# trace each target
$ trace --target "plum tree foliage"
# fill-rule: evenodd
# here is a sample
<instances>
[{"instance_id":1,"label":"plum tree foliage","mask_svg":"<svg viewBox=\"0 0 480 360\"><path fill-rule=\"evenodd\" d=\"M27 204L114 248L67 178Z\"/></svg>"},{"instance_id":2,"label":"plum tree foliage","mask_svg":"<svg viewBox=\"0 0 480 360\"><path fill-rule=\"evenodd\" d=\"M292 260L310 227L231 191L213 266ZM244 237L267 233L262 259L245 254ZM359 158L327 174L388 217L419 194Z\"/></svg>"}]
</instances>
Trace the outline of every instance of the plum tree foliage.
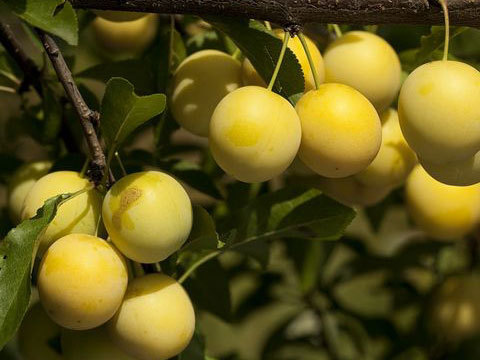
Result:
<instances>
[{"instance_id":1,"label":"plum tree foliage","mask_svg":"<svg viewBox=\"0 0 480 360\"><path fill-rule=\"evenodd\" d=\"M478 360L480 345L480 32L477 27L480 2L438 0L427 5L418 0L340 2L335 0L177 1L3 0L0 23L0 360L215 360L240 359L425 360ZM339 24L302 23L320 17ZM437 22L444 14L445 26L426 26ZM408 22L425 25L391 25Z\"/></svg>"}]
</instances>

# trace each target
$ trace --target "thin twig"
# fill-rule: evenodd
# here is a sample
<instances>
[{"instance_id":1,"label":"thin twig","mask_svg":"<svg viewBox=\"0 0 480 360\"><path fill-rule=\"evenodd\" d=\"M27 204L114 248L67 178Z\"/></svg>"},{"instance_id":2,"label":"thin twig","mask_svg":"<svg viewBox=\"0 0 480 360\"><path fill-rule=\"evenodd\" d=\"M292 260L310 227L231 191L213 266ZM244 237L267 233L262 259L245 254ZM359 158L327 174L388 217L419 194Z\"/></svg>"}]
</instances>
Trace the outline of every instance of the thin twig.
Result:
<instances>
[{"instance_id":1,"label":"thin twig","mask_svg":"<svg viewBox=\"0 0 480 360\"><path fill-rule=\"evenodd\" d=\"M98 185L101 181L104 171L106 171L106 161L105 156L96 133L95 128L99 122L99 116L98 112L91 110L85 102L74 80L71 72L58 46L51 36L42 31L37 29L38 34L48 56L54 68L58 78L62 84L69 100L78 116L88 145L92 160L89 175L93 182Z\"/></svg>"},{"instance_id":2,"label":"thin twig","mask_svg":"<svg viewBox=\"0 0 480 360\"><path fill-rule=\"evenodd\" d=\"M20 91L26 90L30 83L41 97L43 92L40 80L41 72L37 66L24 50L11 28L10 24L0 22L0 41L3 46L10 55L17 63L24 74L24 79L20 87Z\"/></svg>"}]
</instances>

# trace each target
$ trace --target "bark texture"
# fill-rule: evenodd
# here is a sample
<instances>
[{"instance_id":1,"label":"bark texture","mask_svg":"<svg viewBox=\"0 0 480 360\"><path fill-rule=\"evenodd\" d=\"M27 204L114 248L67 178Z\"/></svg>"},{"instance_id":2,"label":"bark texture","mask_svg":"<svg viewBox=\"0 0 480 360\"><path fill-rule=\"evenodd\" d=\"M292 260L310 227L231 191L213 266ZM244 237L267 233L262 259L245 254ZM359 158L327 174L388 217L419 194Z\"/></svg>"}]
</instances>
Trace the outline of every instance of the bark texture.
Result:
<instances>
[{"instance_id":1,"label":"bark texture","mask_svg":"<svg viewBox=\"0 0 480 360\"><path fill-rule=\"evenodd\" d=\"M81 8L176 14L215 15L250 18L261 20L267 20L283 26L294 24L303 24L313 22L322 23L371 24L443 24L443 13L437 0L101 0L70 0L74 7ZM456 25L480 27L480 0L447 0L451 18L451 24Z\"/></svg>"}]
</instances>

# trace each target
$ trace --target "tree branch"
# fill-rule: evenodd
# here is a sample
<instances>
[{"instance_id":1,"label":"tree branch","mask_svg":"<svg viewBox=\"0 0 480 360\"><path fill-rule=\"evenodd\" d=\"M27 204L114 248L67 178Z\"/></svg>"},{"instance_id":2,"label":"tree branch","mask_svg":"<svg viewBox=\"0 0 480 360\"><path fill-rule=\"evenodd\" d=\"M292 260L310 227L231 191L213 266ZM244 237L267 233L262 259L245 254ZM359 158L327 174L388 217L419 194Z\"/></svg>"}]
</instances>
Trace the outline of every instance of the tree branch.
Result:
<instances>
[{"instance_id":1,"label":"tree branch","mask_svg":"<svg viewBox=\"0 0 480 360\"><path fill-rule=\"evenodd\" d=\"M102 179L104 171L106 171L106 159L96 133L94 124L99 123L99 115L96 111L92 111L85 102L80 92L73 79L71 72L66 63L54 39L44 32L37 29L37 32L48 56L56 72L58 78L64 88L68 98L77 114L79 118L89 149L92 158L92 162L90 170L90 178L98 185Z\"/></svg>"},{"instance_id":2,"label":"tree branch","mask_svg":"<svg viewBox=\"0 0 480 360\"><path fill-rule=\"evenodd\" d=\"M69 0L75 8L82 8L176 14L217 15L258 19L270 21L282 26L293 24L302 25L309 22L326 23L366 24L443 24L443 15L441 7L437 0L172 0ZM452 25L480 27L480 0L448 0Z\"/></svg>"},{"instance_id":3,"label":"tree branch","mask_svg":"<svg viewBox=\"0 0 480 360\"><path fill-rule=\"evenodd\" d=\"M41 73L37 66L33 61L26 53L8 23L0 22L0 41L6 50L19 66L24 74L24 79L20 87L20 91L27 89L30 84L34 87L38 94L42 97L42 87L40 81Z\"/></svg>"}]
</instances>

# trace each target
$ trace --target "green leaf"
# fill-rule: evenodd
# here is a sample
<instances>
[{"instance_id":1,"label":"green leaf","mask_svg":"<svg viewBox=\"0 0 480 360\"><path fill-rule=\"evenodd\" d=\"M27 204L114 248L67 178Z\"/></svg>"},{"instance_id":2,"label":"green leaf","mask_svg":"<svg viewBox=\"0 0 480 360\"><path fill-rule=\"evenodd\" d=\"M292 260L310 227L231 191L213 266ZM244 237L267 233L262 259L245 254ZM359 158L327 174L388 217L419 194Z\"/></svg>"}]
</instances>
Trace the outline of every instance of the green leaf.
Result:
<instances>
[{"instance_id":1,"label":"green leaf","mask_svg":"<svg viewBox=\"0 0 480 360\"><path fill-rule=\"evenodd\" d=\"M221 318L228 321L231 317L231 299L229 281L227 273L216 258L205 263L197 269L195 273L185 282L185 286L194 304L202 309L220 317Z\"/></svg>"},{"instance_id":2,"label":"green leaf","mask_svg":"<svg viewBox=\"0 0 480 360\"><path fill-rule=\"evenodd\" d=\"M30 293L30 278L32 259L36 241L40 235L55 216L57 209L60 204L72 195L59 195L46 201L43 207L37 211L37 215L33 218L25 221L9 232L4 240L0 243L0 347L1 349L16 331L25 313L29 303Z\"/></svg>"},{"instance_id":3,"label":"green leaf","mask_svg":"<svg viewBox=\"0 0 480 360\"><path fill-rule=\"evenodd\" d=\"M235 251L241 253L250 257L257 261L262 268L266 270L269 263L270 257L270 247L268 242L262 239L251 241L240 245L235 248Z\"/></svg>"},{"instance_id":4,"label":"green leaf","mask_svg":"<svg viewBox=\"0 0 480 360\"><path fill-rule=\"evenodd\" d=\"M189 238L184 246L180 251L178 255L177 263L187 268L200 257L217 249L218 243L218 236L216 232L214 220L204 208L195 205L193 208L193 223L191 232Z\"/></svg>"},{"instance_id":5,"label":"green leaf","mask_svg":"<svg viewBox=\"0 0 480 360\"><path fill-rule=\"evenodd\" d=\"M205 17L205 20L209 22L215 27L230 37L249 60L267 84L273 74L282 45L282 41L268 31L262 24L257 21L245 19L212 17ZM274 88L276 92L287 98L293 95L304 92L304 78L302 69L296 57L288 47Z\"/></svg>"},{"instance_id":6,"label":"green leaf","mask_svg":"<svg viewBox=\"0 0 480 360\"><path fill-rule=\"evenodd\" d=\"M168 82L172 74L178 66L186 57L186 51L182 36L178 31L174 29L172 47L170 50L171 34L170 27L168 26L161 30L155 45L150 49L145 58L149 63L153 73L155 74L156 79L155 81L156 91L163 92L167 92ZM173 60L171 64L169 64L169 59Z\"/></svg>"},{"instance_id":7,"label":"green leaf","mask_svg":"<svg viewBox=\"0 0 480 360\"><path fill-rule=\"evenodd\" d=\"M422 36L421 41L421 46L419 50L416 55L416 61L418 65L422 64L430 60L431 56L437 51L442 49L445 44L445 28L442 26L432 26L430 35ZM455 27L451 28L450 39L454 38L468 29L467 27Z\"/></svg>"},{"instance_id":8,"label":"green leaf","mask_svg":"<svg viewBox=\"0 0 480 360\"><path fill-rule=\"evenodd\" d=\"M68 1L62 0L4 0L9 7L21 18L31 25L57 36L64 40L71 45L77 45L78 41L78 24L76 14L72 6Z\"/></svg>"},{"instance_id":9,"label":"green leaf","mask_svg":"<svg viewBox=\"0 0 480 360\"><path fill-rule=\"evenodd\" d=\"M159 167L170 173L190 186L216 199L222 199L222 197L212 178L202 170L200 166L192 162L180 160L172 160L167 162L159 163Z\"/></svg>"},{"instance_id":10,"label":"green leaf","mask_svg":"<svg viewBox=\"0 0 480 360\"><path fill-rule=\"evenodd\" d=\"M146 122L150 119L160 114L164 111L166 104L166 97L162 94L156 94L145 96L137 96L134 92L134 86L129 82L122 78L114 78L108 81L101 108L101 129L105 139L109 152L109 161L119 145L138 127Z\"/></svg>"},{"instance_id":11,"label":"green leaf","mask_svg":"<svg viewBox=\"0 0 480 360\"><path fill-rule=\"evenodd\" d=\"M206 210L200 206L194 204L193 211L193 223L190 235L186 245L182 250L182 252L189 251L196 251L206 249L216 249L218 244L218 236L216 232L214 220Z\"/></svg>"},{"instance_id":12,"label":"green leaf","mask_svg":"<svg viewBox=\"0 0 480 360\"><path fill-rule=\"evenodd\" d=\"M422 36L420 41L421 43L420 47L404 51L400 53L400 58L403 70L409 73L411 72L423 64L431 61L440 60L443 58L443 48L445 44L445 31L443 26L433 26L429 35ZM453 39L467 30L469 28L463 27L452 27L451 32L450 39ZM449 59L454 59L454 57L449 53Z\"/></svg>"},{"instance_id":13,"label":"green leaf","mask_svg":"<svg viewBox=\"0 0 480 360\"><path fill-rule=\"evenodd\" d=\"M237 235L234 239L234 243L264 239L288 237L308 238L314 240L335 240L341 237L345 229L355 217L355 211L325 196L319 191L315 189L307 189L295 187L290 187L260 197L249 206L243 210L238 221L239 226Z\"/></svg>"},{"instance_id":14,"label":"green leaf","mask_svg":"<svg viewBox=\"0 0 480 360\"><path fill-rule=\"evenodd\" d=\"M95 65L76 74L75 77L81 79L94 79L105 83L112 78L116 77L120 77L125 79L132 83L137 93L141 95L150 94L155 91L155 84L153 72L150 67L146 66L144 60L134 59L133 59L114 62L106 62Z\"/></svg>"}]
</instances>

